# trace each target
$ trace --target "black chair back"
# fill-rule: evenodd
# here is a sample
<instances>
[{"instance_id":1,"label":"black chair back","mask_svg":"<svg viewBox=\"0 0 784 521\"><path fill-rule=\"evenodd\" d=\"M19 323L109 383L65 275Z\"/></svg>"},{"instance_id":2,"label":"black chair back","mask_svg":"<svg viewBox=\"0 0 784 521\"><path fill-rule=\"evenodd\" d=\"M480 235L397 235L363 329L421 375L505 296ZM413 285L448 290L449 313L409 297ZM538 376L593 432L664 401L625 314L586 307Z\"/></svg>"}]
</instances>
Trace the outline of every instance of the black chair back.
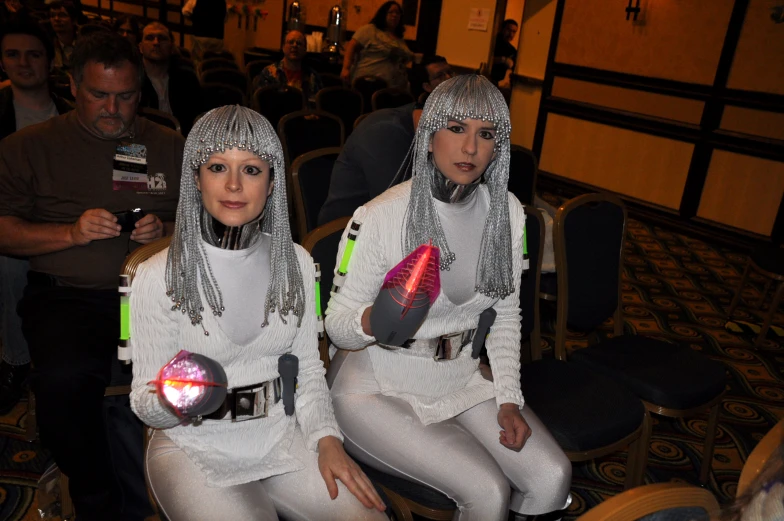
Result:
<instances>
[{"instance_id":1,"label":"black chair back","mask_svg":"<svg viewBox=\"0 0 784 521\"><path fill-rule=\"evenodd\" d=\"M305 107L305 99L301 90L288 86L279 86L273 85L257 89L253 94L252 107L270 121L274 129L278 129L278 124L281 118L288 114L300 111Z\"/></svg>"},{"instance_id":2,"label":"black chair back","mask_svg":"<svg viewBox=\"0 0 784 521\"><path fill-rule=\"evenodd\" d=\"M239 70L238 64L232 60L227 60L223 58L215 58L202 61L199 67L201 72L202 73L216 69L232 69Z\"/></svg>"},{"instance_id":3,"label":"black chair back","mask_svg":"<svg viewBox=\"0 0 784 521\"><path fill-rule=\"evenodd\" d=\"M372 105L372 96L377 91L386 88L388 85L386 81L381 78L374 76L357 77L353 82L352 87L363 95L363 106L365 112L370 112Z\"/></svg>"},{"instance_id":4,"label":"black chair back","mask_svg":"<svg viewBox=\"0 0 784 521\"><path fill-rule=\"evenodd\" d=\"M543 249L545 228L543 216L539 210L532 206L524 205L526 216L525 233L527 257L529 262L529 269L522 272L520 293L520 305L522 314L521 331L523 340L530 335L532 358L537 360L539 353L539 340L540 336L539 319L539 284L543 254Z\"/></svg>"},{"instance_id":5,"label":"black chair back","mask_svg":"<svg viewBox=\"0 0 784 521\"><path fill-rule=\"evenodd\" d=\"M236 87L229 85L208 83L202 86L203 100L205 112L215 108L227 105L240 105L245 106L245 93Z\"/></svg>"},{"instance_id":6,"label":"black chair back","mask_svg":"<svg viewBox=\"0 0 784 521\"><path fill-rule=\"evenodd\" d=\"M384 88L373 93L371 102L373 111L389 108L394 108L415 102L414 98L409 92L396 88Z\"/></svg>"},{"instance_id":7,"label":"black chair back","mask_svg":"<svg viewBox=\"0 0 784 521\"><path fill-rule=\"evenodd\" d=\"M265 49L254 47L255 48L246 49L243 54L244 62L246 64L256 60L268 60L274 62L280 61L283 57L283 52L279 49L275 50L269 49Z\"/></svg>"},{"instance_id":8,"label":"black chair back","mask_svg":"<svg viewBox=\"0 0 784 521\"><path fill-rule=\"evenodd\" d=\"M320 90L316 96L316 103L317 109L328 112L338 117L342 120L347 137L353 129L353 125L356 120L363 112L363 101L362 96L358 91L341 87L327 87Z\"/></svg>"},{"instance_id":9,"label":"black chair back","mask_svg":"<svg viewBox=\"0 0 784 521\"><path fill-rule=\"evenodd\" d=\"M270 65L274 63L274 62L270 60L258 59L246 64L246 71L247 75L251 81L262 72L263 69Z\"/></svg>"},{"instance_id":10,"label":"black chair back","mask_svg":"<svg viewBox=\"0 0 784 521\"><path fill-rule=\"evenodd\" d=\"M560 313L562 296L565 300L566 323L569 328L580 331L592 331L614 314L619 304L620 284L626 213L623 204L617 197L606 194L585 194L569 201L562 206L556 215L553 229L559 291L558 300Z\"/></svg>"},{"instance_id":11,"label":"black chair back","mask_svg":"<svg viewBox=\"0 0 784 521\"><path fill-rule=\"evenodd\" d=\"M300 226L300 237L304 237L309 232L316 228L319 212L325 201L328 193L332 170L341 149L333 147L311 151L301 155L295 160L292 166L292 174L294 189L295 208L297 212L297 220Z\"/></svg>"},{"instance_id":12,"label":"black chair back","mask_svg":"<svg viewBox=\"0 0 784 521\"><path fill-rule=\"evenodd\" d=\"M230 51L225 50L221 51L205 51L202 56L203 60L207 60L212 59L219 58L233 62L236 62L234 55Z\"/></svg>"},{"instance_id":13,"label":"black chair back","mask_svg":"<svg viewBox=\"0 0 784 521\"><path fill-rule=\"evenodd\" d=\"M334 115L321 111L299 111L284 116L278 124L277 131L281 141L286 159L286 164L290 165L301 155L317 149L333 147L342 147L344 142L344 133L342 121Z\"/></svg>"},{"instance_id":14,"label":"black chair back","mask_svg":"<svg viewBox=\"0 0 784 521\"><path fill-rule=\"evenodd\" d=\"M335 74L329 73L320 74L320 79L321 77L323 88L331 87L342 87L344 86L343 82L339 76Z\"/></svg>"},{"instance_id":15,"label":"black chair back","mask_svg":"<svg viewBox=\"0 0 784 521\"><path fill-rule=\"evenodd\" d=\"M180 122L174 116L152 108L143 107L139 109L139 114L143 117L159 125L164 126L182 134Z\"/></svg>"},{"instance_id":16,"label":"black chair back","mask_svg":"<svg viewBox=\"0 0 784 521\"><path fill-rule=\"evenodd\" d=\"M335 271L340 240L345 228L351 219L350 217L342 217L326 224L314 230L303 239L302 245L311 255L315 262L319 263L321 272L320 292L322 312L326 312Z\"/></svg>"},{"instance_id":17,"label":"black chair back","mask_svg":"<svg viewBox=\"0 0 784 521\"><path fill-rule=\"evenodd\" d=\"M510 152L510 164L508 190L516 196L521 203L529 205L533 204L538 168L538 162L536 156L529 149L516 145L512 145Z\"/></svg>"},{"instance_id":18,"label":"black chair back","mask_svg":"<svg viewBox=\"0 0 784 521\"><path fill-rule=\"evenodd\" d=\"M247 89L248 80L245 74L235 69L211 69L213 70L203 71L201 75L201 84L215 83L233 86L245 93Z\"/></svg>"}]
</instances>

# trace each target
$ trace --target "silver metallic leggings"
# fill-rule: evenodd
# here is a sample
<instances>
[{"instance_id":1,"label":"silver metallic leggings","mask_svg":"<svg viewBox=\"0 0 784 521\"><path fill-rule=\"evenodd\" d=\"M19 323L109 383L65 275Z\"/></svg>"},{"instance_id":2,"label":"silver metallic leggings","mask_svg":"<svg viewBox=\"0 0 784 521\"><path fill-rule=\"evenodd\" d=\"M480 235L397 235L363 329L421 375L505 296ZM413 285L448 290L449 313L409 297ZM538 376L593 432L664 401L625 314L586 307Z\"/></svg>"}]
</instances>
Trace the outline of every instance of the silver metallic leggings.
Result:
<instances>
[{"instance_id":1,"label":"silver metallic leggings","mask_svg":"<svg viewBox=\"0 0 784 521\"><path fill-rule=\"evenodd\" d=\"M362 361L364 352L350 354L330 367L328 378L333 385L333 402L337 419L345 438L344 447L354 458L381 471L429 486L452 498L459 507L454 519L461 521L499 521L507 519L509 510L530 515L541 514L565 508L570 502L571 464L552 436L528 406L521 413L533 432L521 452L516 452L502 446L499 441L500 428L497 423L497 407L494 400L488 400L448 420L424 426L410 406L402 400L378 394L351 394L352 383L368 378L352 372L369 369Z\"/></svg>"},{"instance_id":2,"label":"silver metallic leggings","mask_svg":"<svg viewBox=\"0 0 784 521\"><path fill-rule=\"evenodd\" d=\"M230 520L273 521L278 519L276 512L289 521L305 521L388 520L383 513L365 508L339 480L339 493L335 501L331 500L318 468L318 455L307 450L300 436L295 437L291 450L291 455L301 460L307 467L303 470L275 476L262 480L229 487L208 487L201 471L179 447L162 431L155 431L150 441L146 457L146 474L153 494L163 514L171 521L185 521L223 519Z\"/></svg>"}]
</instances>

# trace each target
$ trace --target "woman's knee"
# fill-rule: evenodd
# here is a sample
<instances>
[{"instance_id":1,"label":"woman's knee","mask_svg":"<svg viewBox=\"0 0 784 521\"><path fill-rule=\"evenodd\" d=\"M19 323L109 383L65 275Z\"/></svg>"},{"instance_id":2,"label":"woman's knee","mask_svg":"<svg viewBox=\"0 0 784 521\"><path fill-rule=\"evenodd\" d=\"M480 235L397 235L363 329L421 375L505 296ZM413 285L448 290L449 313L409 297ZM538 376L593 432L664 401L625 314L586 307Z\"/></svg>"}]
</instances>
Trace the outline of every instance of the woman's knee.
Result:
<instances>
[{"instance_id":1,"label":"woman's knee","mask_svg":"<svg viewBox=\"0 0 784 521\"><path fill-rule=\"evenodd\" d=\"M571 484L572 466L566 455L560 452L548 455L547 459L541 463L540 469L535 476L531 476L526 481L525 485L518 487L525 498L522 503L527 506L523 508L525 514L541 514L562 509L567 505Z\"/></svg>"},{"instance_id":2,"label":"woman's knee","mask_svg":"<svg viewBox=\"0 0 784 521\"><path fill-rule=\"evenodd\" d=\"M506 519L508 513L511 490L510 483L499 467L489 465L482 471L468 472L460 477L460 482L456 488L456 492L453 498L456 502L461 511L472 513L467 519L487 520L496 519Z\"/></svg>"}]
</instances>

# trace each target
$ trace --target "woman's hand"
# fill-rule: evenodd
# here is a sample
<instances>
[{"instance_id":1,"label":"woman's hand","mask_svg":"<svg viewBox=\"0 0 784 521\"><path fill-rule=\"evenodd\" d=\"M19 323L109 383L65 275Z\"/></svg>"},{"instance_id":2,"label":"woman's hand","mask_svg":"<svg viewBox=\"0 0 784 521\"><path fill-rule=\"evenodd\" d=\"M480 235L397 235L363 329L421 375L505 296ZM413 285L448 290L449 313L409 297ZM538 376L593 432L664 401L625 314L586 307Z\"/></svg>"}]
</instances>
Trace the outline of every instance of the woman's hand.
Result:
<instances>
[{"instance_id":1,"label":"woman's hand","mask_svg":"<svg viewBox=\"0 0 784 521\"><path fill-rule=\"evenodd\" d=\"M521 414L517 404L510 403L506 403L501 405L497 418L498 423L503 429L500 433L499 442L504 446L512 450L519 452L522 448L527 440L530 436L532 431Z\"/></svg>"},{"instance_id":2,"label":"woman's hand","mask_svg":"<svg viewBox=\"0 0 784 521\"><path fill-rule=\"evenodd\" d=\"M367 508L375 508L380 511L385 511L386 507L368 478L358 466L346 453L340 440L332 436L326 436L318 441L319 452L318 463L321 474L326 484L330 497L334 500L338 495L338 487L335 479L340 480L359 501Z\"/></svg>"},{"instance_id":3,"label":"woman's hand","mask_svg":"<svg viewBox=\"0 0 784 521\"><path fill-rule=\"evenodd\" d=\"M350 75L351 77L350 69L344 68L343 68L340 73L340 77L343 82L344 86L350 86Z\"/></svg>"},{"instance_id":4,"label":"woman's hand","mask_svg":"<svg viewBox=\"0 0 784 521\"><path fill-rule=\"evenodd\" d=\"M372 310L372 306L368 306L363 312L361 319L361 323L362 329L365 334L369 336L373 336L370 323L370 315Z\"/></svg>"}]
</instances>

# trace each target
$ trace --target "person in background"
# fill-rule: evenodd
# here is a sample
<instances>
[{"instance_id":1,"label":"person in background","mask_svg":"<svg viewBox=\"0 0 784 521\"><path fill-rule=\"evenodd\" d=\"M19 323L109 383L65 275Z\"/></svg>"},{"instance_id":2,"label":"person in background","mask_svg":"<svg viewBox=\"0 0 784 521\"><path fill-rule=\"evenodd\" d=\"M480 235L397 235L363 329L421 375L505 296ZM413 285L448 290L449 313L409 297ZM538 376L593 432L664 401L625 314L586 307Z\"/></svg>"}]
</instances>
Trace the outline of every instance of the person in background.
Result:
<instances>
[{"instance_id":1,"label":"person in background","mask_svg":"<svg viewBox=\"0 0 784 521\"><path fill-rule=\"evenodd\" d=\"M359 28L346 46L341 76L345 84L351 84L356 78L366 76L377 76L385 80L389 86L407 90L409 85L405 66L413 60L413 54L407 46L404 40L403 10L401 5L392 0L381 5L370 23Z\"/></svg>"},{"instance_id":2,"label":"person in background","mask_svg":"<svg viewBox=\"0 0 784 521\"><path fill-rule=\"evenodd\" d=\"M285 35L283 49L283 58L280 62L267 66L253 80L253 89L271 85L287 85L301 89L307 100L314 101L316 94L323 86L320 76L305 63L304 59L307 50L305 35L297 30L292 30Z\"/></svg>"},{"instance_id":3,"label":"person in background","mask_svg":"<svg viewBox=\"0 0 784 521\"><path fill-rule=\"evenodd\" d=\"M66 79L71 67L71 60L77 36L77 28L76 23L77 13L73 6L60 1L55 1L48 4L49 10L50 23L54 34L54 38L55 56L53 62L53 67L60 79Z\"/></svg>"},{"instance_id":4,"label":"person in background","mask_svg":"<svg viewBox=\"0 0 784 521\"><path fill-rule=\"evenodd\" d=\"M427 55L422 58L419 64L414 64L410 70L411 92L423 106L426 98L438 84L455 76L455 73L451 66L443 56L435 55Z\"/></svg>"},{"instance_id":5,"label":"person in background","mask_svg":"<svg viewBox=\"0 0 784 521\"><path fill-rule=\"evenodd\" d=\"M497 85L508 80L507 73L511 73L514 69L515 61L517 54L517 48L511 43L517 34L518 28L518 23L512 19L508 19L503 21L500 32L497 34L494 51L493 65L491 71L491 80Z\"/></svg>"},{"instance_id":6,"label":"person in background","mask_svg":"<svg viewBox=\"0 0 784 521\"><path fill-rule=\"evenodd\" d=\"M127 15L118 18L112 26L112 30L116 33L130 41L133 46L138 45L141 39L141 27L135 16Z\"/></svg>"},{"instance_id":7,"label":"person in background","mask_svg":"<svg viewBox=\"0 0 784 521\"><path fill-rule=\"evenodd\" d=\"M160 22L151 22L144 27L139 48L143 58L145 76L142 86L142 97L141 106L156 109L174 116L180 122L182 134L186 137L196 117L203 112L202 105L201 84L192 69L182 66L178 55L174 54L171 31Z\"/></svg>"},{"instance_id":8,"label":"person in background","mask_svg":"<svg viewBox=\"0 0 784 521\"><path fill-rule=\"evenodd\" d=\"M73 108L68 102L50 92L48 84L49 70L54 54L53 44L48 36L38 24L32 22L12 23L0 29L0 65L9 78L11 85L0 90L0 140L26 127L37 124L69 111ZM21 321L16 310L26 285L29 263L26 258L0 256L0 333L2 340L2 361L0 365L0 415L8 413L23 395L23 384L28 376L30 365L30 354L22 332Z\"/></svg>"},{"instance_id":9,"label":"person in background","mask_svg":"<svg viewBox=\"0 0 784 521\"><path fill-rule=\"evenodd\" d=\"M387 188L408 178L411 172L406 165L401 167L411 146L422 109L422 105L408 104L401 107L374 111L362 121L360 127L363 131L352 133L346 142L333 168L327 199L319 212L318 224L322 225L340 217L352 215L357 208L384 192ZM424 57L420 64L412 66L412 79L422 91L428 93L441 83L453 77L455 73L444 57L433 55ZM405 171L397 174L402 167Z\"/></svg>"},{"instance_id":10,"label":"person in background","mask_svg":"<svg viewBox=\"0 0 784 521\"><path fill-rule=\"evenodd\" d=\"M191 19L192 23L192 57L195 62L201 62L205 51L219 51L223 49L224 27L227 11L227 6L225 0L188 0L182 10L183 15Z\"/></svg>"}]
</instances>

